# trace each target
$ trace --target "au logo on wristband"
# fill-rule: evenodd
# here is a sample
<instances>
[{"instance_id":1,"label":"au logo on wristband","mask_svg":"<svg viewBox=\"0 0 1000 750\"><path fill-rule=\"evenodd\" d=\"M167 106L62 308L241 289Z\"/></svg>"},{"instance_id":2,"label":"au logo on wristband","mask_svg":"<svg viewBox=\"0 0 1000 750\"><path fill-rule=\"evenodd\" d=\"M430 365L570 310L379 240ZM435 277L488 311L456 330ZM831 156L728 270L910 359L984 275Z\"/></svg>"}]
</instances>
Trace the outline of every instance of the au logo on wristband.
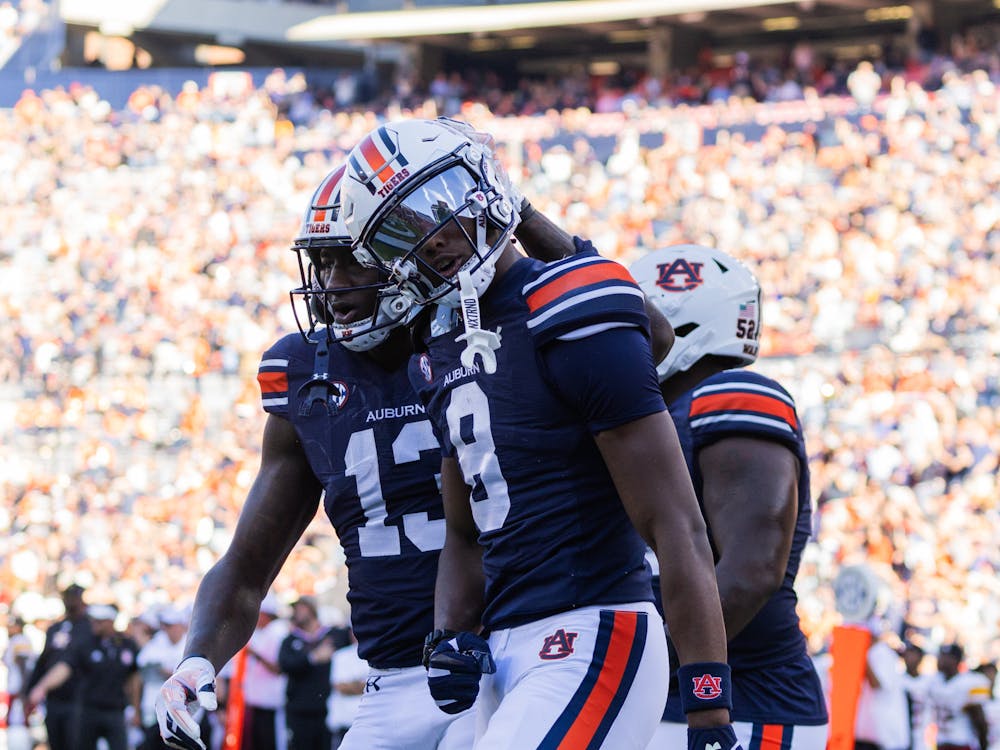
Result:
<instances>
[{"instance_id":1,"label":"au logo on wristband","mask_svg":"<svg viewBox=\"0 0 1000 750\"><path fill-rule=\"evenodd\" d=\"M721 696L722 692L722 678L706 673L698 677L692 678L693 688L693 692L696 697L701 700L712 700Z\"/></svg>"}]
</instances>

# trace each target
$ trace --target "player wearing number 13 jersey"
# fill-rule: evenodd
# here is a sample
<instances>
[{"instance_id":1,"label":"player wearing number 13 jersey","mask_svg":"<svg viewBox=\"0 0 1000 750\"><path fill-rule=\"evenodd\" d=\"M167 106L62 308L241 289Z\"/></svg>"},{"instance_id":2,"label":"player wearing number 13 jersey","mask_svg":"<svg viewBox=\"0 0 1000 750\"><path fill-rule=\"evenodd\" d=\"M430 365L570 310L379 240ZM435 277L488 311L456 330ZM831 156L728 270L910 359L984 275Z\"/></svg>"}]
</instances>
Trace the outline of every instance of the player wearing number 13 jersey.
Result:
<instances>
[{"instance_id":1,"label":"player wearing number 13 jersey","mask_svg":"<svg viewBox=\"0 0 1000 750\"><path fill-rule=\"evenodd\" d=\"M160 726L166 740L176 748L201 749L196 725L188 724L187 704L211 685L211 676L246 642L262 598L289 553L315 515L321 499L344 550L348 572L348 599L360 656L369 662L370 674L356 719L339 747L349 750L464 750L472 744L474 715L450 716L437 711L427 691L424 670L420 665L423 637L432 625L433 589L445 528L437 478L441 455L432 427L408 381L409 335L403 326L411 307L377 272L358 263L338 213L341 169L330 174L316 190L296 243L303 285L291 293L302 333L287 335L264 353L257 375L267 416L260 469L242 512L230 547L199 587L183 663L161 691Z\"/></svg>"},{"instance_id":2,"label":"player wearing number 13 jersey","mask_svg":"<svg viewBox=\"0 0 1000 750\"><path fill-rule=\"evenodd\" d=\"M729 741L724 631L707 540L680 450L655 377L642 295L623 267L582 246L573 257L547 265L520 255L508 241L520 218L504 185L496 180L477 145L432 121L412 120L385 125L370 137L377 147L352 151L344 187L344 218L355 240L391 273L399 288L417 304L440 303L416 329L422 350L411 359L410 378L440 438L443 456L441 471L447 530L435 591L435 627L425 650L430 691L443 711L460 710L476 699L482 674L486 676L477 706L477 749L644 748L656 726L665 701L667 656L662 624L652 604L649 573L644 564L645 537L661 554L668 619L685 666L699 670L711 688L689 714L697 737Z\"/></svg>"}]
</instances>

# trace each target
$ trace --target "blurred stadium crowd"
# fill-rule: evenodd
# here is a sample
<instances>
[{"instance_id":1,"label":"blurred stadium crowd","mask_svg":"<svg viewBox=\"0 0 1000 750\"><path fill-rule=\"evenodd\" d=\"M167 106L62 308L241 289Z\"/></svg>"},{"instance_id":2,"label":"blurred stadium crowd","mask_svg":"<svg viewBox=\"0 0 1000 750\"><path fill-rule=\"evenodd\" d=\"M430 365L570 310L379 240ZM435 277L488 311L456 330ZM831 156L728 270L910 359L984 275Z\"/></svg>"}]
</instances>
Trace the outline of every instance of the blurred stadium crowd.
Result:
<instances>
[{"instance_id":1,"label":"blurred stadium crowd","mask_svg":"<svg viewBox=\"0 0 1000 750\"><path fill-rule=\"evenodd\" d=\"M504 93L485 82L452 78L420 98L409 92L374 108L329 106L332 93L312 90L299 78L276 70L263 85L189 86L175 96L151 86L138 89L119 112L87 86L24 93L16 107L0 112L0 170L8 187L0 194L0 374L0 527L11 530L0 543L0 602L30 619L52 619L62 612L56 592L73 580L86 585L94 601L114 601L131 617L165 604L190 602L202 574L224 549L255 471L263 419L254 374L262 350L294 325L287 292L298 280L290 245L308 197L324 175L380 118L456 114L497 135L513 178L539 209L625 263L650 248L687 241L717 246L754 266L764 286L763 370L790 386L807 429L817 517L816 536L799 576L803 624L818 652L837 621L830 583L842 565L867 560L893 581L896 606L913 633L932 645L958 638L973 661L1000 657L1000 517L997 506L1000 439L1000 58L996 49L956 43L950 56L877 64L878 96L851 89L847 77L774 77L775 95L759 69L762 92L740 90L740 66L692 77L683 97L676 82L551 82ZM318 519L282 571L277 590L331 598L344 589L342 559L325 519Z\"/></svg>"}]
</instances>

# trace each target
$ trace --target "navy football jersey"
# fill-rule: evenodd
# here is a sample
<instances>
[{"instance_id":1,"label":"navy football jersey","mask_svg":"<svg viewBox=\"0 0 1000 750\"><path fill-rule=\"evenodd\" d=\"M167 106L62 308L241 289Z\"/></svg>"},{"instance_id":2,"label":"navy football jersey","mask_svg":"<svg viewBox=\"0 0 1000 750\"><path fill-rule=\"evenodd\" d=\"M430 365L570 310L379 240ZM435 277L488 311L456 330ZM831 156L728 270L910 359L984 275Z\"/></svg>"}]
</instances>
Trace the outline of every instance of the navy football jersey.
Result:
<instances>
[{"instance_id":1,"label":"navy football jersey","mask_svg":"<svg viewBox=\"0 0 1000 750\"><path fill-rule=\"evenodd\" d=\"M258 374L265 412L292 421L313 471L325 490L324 507L345 552L352 623L359 645L359 655L377 668L410 667L420 663L423 639L433 628L433 592L439 552L444 540L444 519L437 479L441 458L434 431L409 383L405 365L388 371L365 355L350 352L337 343L330 346L328 365L316 364L317 345L307 344L299 334L287 335L264 354ZM315 371L330 373L325 382L310 382Z\"/></svg>"},{"instance_id":2,"label":"navy football jersey","mask_svg":"<svg viewBox=\"0 0 1000 750\"><path fill-rule=\"evenodd\" d=\"M488 375L478 360L469 368L459 360L465 344L455 339L465 331L456 311L440 308L425 338L426 351L415 354L410 363L410 377L438 431L444 455L456 458L471 490L472 511L479 533L486 584L483 623L490 629L507 628L581 606L608 605L651 600L650 577L643 559L645 544L628 519L592 434L665 410L649 352L648 327L641 294L624 267L588 252L549 265L522 257L480 298L481 327L501 333L496 372ZM644 357L644 364L619 376L605 363L631 357Z\"/></svg>"},{"instance_id":3,"label":"navy football jersey","mask_svg":"<svg viewBox=\"0 0 1000 750\"><path fill-rule=\"evenodd\" d=\"M808 654L796 611L797 597L793 587L804 548L810 536L812 514L808 463L803 434L792 397L775 381L753 371L735 369L712 375L669 405L699 501L703 503L703 478L697 455L702 448L724 438L739 436L765 439L783 444L797 456L800 468L798 484L798 514L783 583L742 631L728 643L728 660L733 670L734 706L732 720L808 725L826 724L827 717L823 692ZM673 721L684 721L673 679L666 717Z\"/></svg>"}]
</instances>

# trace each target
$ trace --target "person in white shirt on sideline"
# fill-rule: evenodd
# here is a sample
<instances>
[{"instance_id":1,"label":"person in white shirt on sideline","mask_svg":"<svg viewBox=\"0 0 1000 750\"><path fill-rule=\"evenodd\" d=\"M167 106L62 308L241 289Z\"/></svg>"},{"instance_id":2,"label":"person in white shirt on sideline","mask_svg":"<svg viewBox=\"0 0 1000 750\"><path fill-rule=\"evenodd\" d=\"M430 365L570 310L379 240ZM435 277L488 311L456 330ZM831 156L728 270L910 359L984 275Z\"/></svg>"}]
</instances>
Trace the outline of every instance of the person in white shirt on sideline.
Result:
<instances>
[{"instance_id":1,"label":"person in white shirt on sideline","mask_svg":"<svg viewBox=\"0 0 1000 750\"><path fill-rule=\"evenodd\" d=\"M855 750L907 750L910 744L910 731L902 662L899 654L887 641L890 636L883 621L879 620L869 624L872 635L872 641L867 654L866 670L858 705L855 726Z\"/></svg>"},{"instance_id":2,"label":"person in white shirt on sideline","mask_svg":"<svg viewBox=\"0 0 1000 750\"><path fill-rule=\"evenodd\" d=\"M245 707L241 750L286 750L285 735L284 707L286 698L287 677L279 670L278 657L281 644L289 630L288 622L279 618L278 601L272 592L262 601L257 626L247 645L248 655L243 684Z\"/></svg>"},{"instance_id":3,"label":"person in white shirt on sideline","mask_svg":"<svg viewBox=\"0 0 1000 750\"><path fill-rule=\"evenodd\" d=\"M141 649L137 658L143 681L141 704L141 720L145 739L144 750L165 750L166 746L160 736L155 711L155 702L160 688L182 659L188 624L187 614L181 609L174 607L167 607L160 612L158 618L159 628Z\"/></svg>"},{"instance_id":4,"label":"person in white shirt on sideline","mask_svg":"<svg viewBox=\"0 0 1000 750\"><path fill-rule=\"evenodd\" d=\"M358 643L354 636L353 630L349 630L350 644L339 649L334 653L330 671L332 690L328 700L327 723L333 737L331 750L336 750L353 722L365 694L370 690L376 693L379 689L378 681L381 677L374 677L369 682L369 664L358 656Z\"/></svg>"},{"instance_id":5,"label":"person in white shirt on sideline","mask_svg":"<svg viewBox=\"0 0 1000 750\"><path fill-rule=\"evenodd\" d=\"M37 655L29 637L24 632L25 622L19 615L9 615L7 627L7 643L2 659L6 672L8 700L7 711L7 750L30 750L32 744L27 724L27 718L22 691L33 668Z\"/></svg>"}]
</instances>

